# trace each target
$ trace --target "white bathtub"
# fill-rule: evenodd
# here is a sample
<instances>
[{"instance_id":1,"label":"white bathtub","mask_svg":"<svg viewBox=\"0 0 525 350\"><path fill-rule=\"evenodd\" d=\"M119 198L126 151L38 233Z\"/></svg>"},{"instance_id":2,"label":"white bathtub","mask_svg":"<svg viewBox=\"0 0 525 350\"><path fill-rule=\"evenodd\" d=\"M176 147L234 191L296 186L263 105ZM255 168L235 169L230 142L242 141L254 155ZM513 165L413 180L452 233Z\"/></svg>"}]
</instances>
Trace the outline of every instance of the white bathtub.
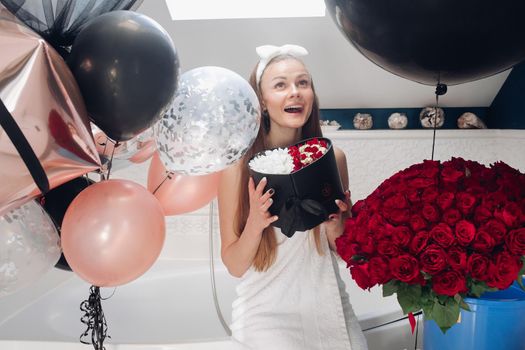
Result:
<instances>
[{"instance_id":1,"label":"white bathtub","mask_svg":"<svg viewBox=\"0 0 525 350\"><path fill-rule=\"evenodd\" d=\"M210 283L208 261L187 261L160 259L148 272L136 281L118 288L113 296L102 303L108 325L108 333L112 338L106 340L107 350L175 350L228 349L228 337L218 319L213 302ZM90 285L68 272L54 270L35 285L14 295L0 299L0 349L5 350L73 350L90 348L79 343L79 336L85 329L80 320L82 313L79 308L80 303L88 297ZM348 287L354 309L367 336L371 349L392 349L414 348L407 320L391 323L403 316L394 297L382 298L380 289L374 289L370 293L360 290L350 279L344 268L342 273ZM227 323L231 321L231 304L235 296L235 287L237 280L229 275L221 263L216 262L216 281L219 303ZM114 288L105 288L101 290L102 297L109 296Z\"/></svg>"}]
</instances>

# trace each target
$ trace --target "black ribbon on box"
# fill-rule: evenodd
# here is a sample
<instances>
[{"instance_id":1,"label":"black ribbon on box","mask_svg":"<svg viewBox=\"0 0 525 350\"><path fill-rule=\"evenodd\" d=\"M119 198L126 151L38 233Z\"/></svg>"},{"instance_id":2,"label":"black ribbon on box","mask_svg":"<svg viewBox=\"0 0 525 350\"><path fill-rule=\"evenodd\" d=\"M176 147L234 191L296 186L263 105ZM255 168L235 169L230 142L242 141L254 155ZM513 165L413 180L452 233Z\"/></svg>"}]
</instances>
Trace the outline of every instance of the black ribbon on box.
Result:
<instances>
[{"instance_id":1,"label":"black ribbon on box","mask_svg":"<svg viewBox=\"0 0 525 350\"><path fill-rule=\"evenodd\" d=\"M292 237L296 231L305 231L313 228L327 220L330 214L338 212L339 209L335 203L336 199L344 200L344 193L331 141L327 138L317 137L317 139L326 141L329 149L323 156L312 163L291 174L268 174L260 173L250 169L251 174L257 185L263 177L267 178L266 189L272 188L276 191L272 197L273 202L268 211L273 215L278 215L279 219L272 224L277 227L288 237ZM301 145L312 139L299 141L296 145Z\"/></svg>"}]
</instances>

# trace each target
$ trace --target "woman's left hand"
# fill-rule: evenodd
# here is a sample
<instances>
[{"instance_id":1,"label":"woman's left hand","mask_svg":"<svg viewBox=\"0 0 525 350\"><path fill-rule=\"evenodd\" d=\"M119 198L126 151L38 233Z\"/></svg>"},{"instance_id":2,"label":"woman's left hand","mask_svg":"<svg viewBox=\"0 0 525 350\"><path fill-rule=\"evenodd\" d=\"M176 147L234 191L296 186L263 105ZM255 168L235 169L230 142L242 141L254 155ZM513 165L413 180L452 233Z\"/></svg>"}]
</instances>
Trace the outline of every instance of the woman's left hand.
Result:
<instances>
[{"instance_id":1,"label":"woman's left hand","mask_svg":"<svg viewBox=\"0 0 525 350\"><path fill-rule=\"evenodd\" d=\"M347 189L345 192L345 199L343 200L337 199L335 202L339 209L337 213L330 214L328 218L324 223L326 232L330 245L331 249L335 251L335 239L341 235L344 232L345 220L348 216L349 205L350 201L350 193Z\"/></svg>"}]
</instances>

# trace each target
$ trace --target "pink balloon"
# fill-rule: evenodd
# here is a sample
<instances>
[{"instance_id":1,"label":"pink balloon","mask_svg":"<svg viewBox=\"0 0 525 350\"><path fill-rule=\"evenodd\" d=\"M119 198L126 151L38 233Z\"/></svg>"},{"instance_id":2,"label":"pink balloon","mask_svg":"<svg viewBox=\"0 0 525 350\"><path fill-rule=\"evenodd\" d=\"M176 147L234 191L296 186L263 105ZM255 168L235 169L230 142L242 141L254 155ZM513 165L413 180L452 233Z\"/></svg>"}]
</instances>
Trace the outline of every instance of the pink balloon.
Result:
<instances>
[{"instance_id":1,"label":"pink balloon","mask_svg":"<svg viewBox=\"0 0 525 350\"><path fill-rule=\"evenodd\" d=\"M83 279L94 285L102 287L118 286L129 282L137 278L147 271L159 256L165 239L165 222L163 210L157 199L141 185L127 180L108 180L91 185L84 190L73 200L65 214L61 230L62 248L67 261L73 271Z\"/></svg>"},{"instance_id":2,"label":"pink balloon","mask_svg":"<svg viewBox=\"0 0 525 350\"><path fill-rule=\"evenodd\" d=\"M196 210L208 204L212 199L216 197L220 176L220 172L197 176L188 176L177 174L167 171L160 158L157 151L153 156L150 165L148 175L148 188L157 198L161 204L166 215L178 215Z\"/></svg>"},{"instance_id":3,"label":"pink balloon","mask_svg":"<svg viewBox=\"0 0 525 350\"><path fill-rule=\"evenodd\" d=\"M151 158L156 151L157 149L156 145L154 141L155 140L146 140L148 141L140 142L138 144L138 151L130 158L129 159L130 162L135 163L137 164L142 163Z\"/></svg>"}]
</instances>

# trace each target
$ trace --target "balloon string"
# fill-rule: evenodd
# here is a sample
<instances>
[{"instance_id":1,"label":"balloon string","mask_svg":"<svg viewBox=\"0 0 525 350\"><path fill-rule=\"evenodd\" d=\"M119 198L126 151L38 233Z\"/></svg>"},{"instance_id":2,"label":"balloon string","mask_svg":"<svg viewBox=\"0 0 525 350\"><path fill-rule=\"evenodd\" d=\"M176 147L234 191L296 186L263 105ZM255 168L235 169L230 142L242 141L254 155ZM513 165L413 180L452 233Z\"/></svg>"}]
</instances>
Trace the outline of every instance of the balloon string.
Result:
<instances>
[{"instance_id":1,"label":"balloon string","mask_svg":"<svg viewBox=\"0 0 525 350\"><path fill-rule=\"evenodd\" d=\"M85 324L87 328L80 336L80 342L84 344L91 344L86 339L91 334L91 343L95 350L106 350L104 343L105 338L112 338L107 333L107 329L108 329L101 303L100 288L92 285L90 288L90 294L88 300L83 301L80 306L80 310L85 313L81 318L81 322Z\"/></svg>"},{"instance_id":2,"label":"balloon string","mask_svg":"<svg viewBox=\"0 0 525 350\"><path fill-rule=\"evenodd\" d=\"M119 141L117 141L114 146L112 151L110 159L108 165L108 171L107 178L105 179L109 180L112 167L113 158L114 158L115 149L120 145Z\"/></svg>"},{"instance_id":3,"label":"balloon string","mask_svg":"<svg viewBox=\"0 0 525 350\"><path fill-rule=\"evenodd\" d=\"M169 179L171 179L173 174L172 172L167 172L167 174L165 178L163 180L155 189L152 193L153 194L155 194L163 184L163 183Z\"/></svg>"},{"instance_id":4,"label":"balloon string","mask_svg":"<svg viewBox=\"0 0 525 350\"><path fill-rule=\"evenodd\" d=\"M434 109L435 113L430 115L429 118L430 122L433 127L432 151L431 156L431 160L434 160L435 143L436 139L437 119L439 111L439 97L440 95L444 95L447 91L447 85L445 84L440 83L440 78L439 76L435 91L436 99L436 105ZM434 115L434 121L431 120Z\"/></svg>"}]
</instances>

